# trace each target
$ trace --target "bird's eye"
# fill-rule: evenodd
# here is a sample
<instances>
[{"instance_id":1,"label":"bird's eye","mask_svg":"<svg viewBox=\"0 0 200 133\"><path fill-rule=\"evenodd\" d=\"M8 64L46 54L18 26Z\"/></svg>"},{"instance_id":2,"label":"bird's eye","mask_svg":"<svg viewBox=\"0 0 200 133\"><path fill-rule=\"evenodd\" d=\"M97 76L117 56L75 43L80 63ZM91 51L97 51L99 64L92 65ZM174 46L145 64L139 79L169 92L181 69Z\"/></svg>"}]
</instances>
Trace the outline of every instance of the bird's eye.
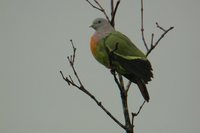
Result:
<instances>
[{"instance_id":1,"label":"bird's eye","mask_svg":"<svg viewBox=\"0 0 200 133\"><path fill-rule=\"evenodd\" d=\"M100 19L98 22L99 23L101 23Z\"/></svg>"}]
</instances>

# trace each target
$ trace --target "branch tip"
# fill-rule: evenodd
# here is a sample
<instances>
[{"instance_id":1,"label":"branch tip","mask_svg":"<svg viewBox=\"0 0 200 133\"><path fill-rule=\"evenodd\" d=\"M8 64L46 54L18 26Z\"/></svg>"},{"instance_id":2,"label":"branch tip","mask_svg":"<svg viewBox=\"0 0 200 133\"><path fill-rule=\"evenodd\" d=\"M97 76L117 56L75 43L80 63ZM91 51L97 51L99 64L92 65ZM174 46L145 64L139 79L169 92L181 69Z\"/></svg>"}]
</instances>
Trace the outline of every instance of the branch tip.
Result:
<instances>
[{"instance_id":1,"label":"branch tip","mask_svg":"<svg viewBox=\"0 0 200 133\"><path fill-rule=\"evenodd\" d=\"M95 2L97 6L96 6L88 0L85 1L87 2L94 8L98 10L103 13L107 20L110 21L108 16L105 10L97 0L94 0L94 2Z\"/></svg>"},{"instance_id":2,"label":"branch tip","mask_svg":"<svg viewBox=\"0 0 200 133\"><path fill-rule=\"evenodd\" d=\"M166 32L166 29L165 29L158 24L158 22L156 22L156 24L157 28L158 28L164 32Z\"/></svg>"}]
</instances>

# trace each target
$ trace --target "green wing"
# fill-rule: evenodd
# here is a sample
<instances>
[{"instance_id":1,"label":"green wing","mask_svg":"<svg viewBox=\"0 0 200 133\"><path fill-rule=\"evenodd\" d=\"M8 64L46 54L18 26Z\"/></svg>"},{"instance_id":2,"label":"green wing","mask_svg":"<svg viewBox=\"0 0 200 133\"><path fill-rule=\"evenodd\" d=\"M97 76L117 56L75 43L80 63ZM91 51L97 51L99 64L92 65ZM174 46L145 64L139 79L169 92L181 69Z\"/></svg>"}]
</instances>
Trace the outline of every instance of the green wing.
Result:
<instances>
[{"instance_id":1,"label":"green wing","mask_svg":"<svg viewBox=\"0 0 200 133\"><path fill-rule=\"evenodd\" d=\"M144 53L137 48L130 40L130 39L121 33L116 31L115 31L105 38L104 43L105 46L108 50L107 49L108 53L106 54L110 54L111 51L112 53L112 58L118 72L126 77L130 80L134 82L135 82L135 79L139 79L146 83L151 80L151 77L153 77L151 64L150 63L147 59Z\"/></svg>"},{"instance_id":2,"label":"green wing","mask_svg":"<svg viewBox=\"0 0 200 133\"><path fill-rule=\"evenodd\" d=\"M116 44L118 44L118 50L116 50L116 53L121 54L119 55L127 56L127 58L131 57L132 58L139 58L137 57L142 58L146 58L145 54L138 49L130 40L130 39L121 33L116 31L111 33L106 37L108 38L105 38L105 45L111 50L115 49L116 48Z\"/></svg>"}]
</instances>

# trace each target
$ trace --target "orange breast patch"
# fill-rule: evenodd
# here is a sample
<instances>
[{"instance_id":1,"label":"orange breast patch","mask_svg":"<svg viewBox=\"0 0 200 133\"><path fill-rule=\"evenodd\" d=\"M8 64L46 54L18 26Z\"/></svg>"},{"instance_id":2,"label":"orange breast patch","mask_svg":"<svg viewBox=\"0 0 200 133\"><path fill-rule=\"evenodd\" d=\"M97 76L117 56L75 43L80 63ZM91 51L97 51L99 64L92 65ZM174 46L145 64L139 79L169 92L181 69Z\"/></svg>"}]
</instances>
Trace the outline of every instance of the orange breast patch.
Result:
<instances>
[{"instance_id":1,"label":"orange breast patch","mask_svg":"<svg viewBox=\"0 0 200 133\"><path fill-rule=\"evenodd\" d=\"M93 55L95 55L96 51L97 45L98 40L93 36L92 35L90 42L90 48Z\"/></svg>"}]
</instances>

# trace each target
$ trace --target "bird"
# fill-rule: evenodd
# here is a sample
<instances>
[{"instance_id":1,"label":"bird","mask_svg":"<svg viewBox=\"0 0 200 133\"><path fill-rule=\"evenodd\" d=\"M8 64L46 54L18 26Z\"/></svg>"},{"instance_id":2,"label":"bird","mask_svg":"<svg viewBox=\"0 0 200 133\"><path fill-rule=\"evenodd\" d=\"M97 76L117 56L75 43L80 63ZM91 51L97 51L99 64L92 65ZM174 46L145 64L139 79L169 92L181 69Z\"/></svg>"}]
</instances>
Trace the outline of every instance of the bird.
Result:
<instances>
[{"instance_id":1,"label":"bird","mask_svg":"<svg viewBox=\"0 0 200 133\"><path fill-rule=\"evenodd\" d=\"M90 41L90 49L92 53L92 54L96 60L107 68L110 69L114 70L118 73L137 85L145 101L149 102L150 97L147 89L146 84L153 78L153 74L152 72L153 70L151 64L144 53L136 47L132 41L125 35L115 29L106 18L97 18L95 19L94 19L91 26L95 31L93 35L91 36Z\"/></svg>"}]
</instances>

